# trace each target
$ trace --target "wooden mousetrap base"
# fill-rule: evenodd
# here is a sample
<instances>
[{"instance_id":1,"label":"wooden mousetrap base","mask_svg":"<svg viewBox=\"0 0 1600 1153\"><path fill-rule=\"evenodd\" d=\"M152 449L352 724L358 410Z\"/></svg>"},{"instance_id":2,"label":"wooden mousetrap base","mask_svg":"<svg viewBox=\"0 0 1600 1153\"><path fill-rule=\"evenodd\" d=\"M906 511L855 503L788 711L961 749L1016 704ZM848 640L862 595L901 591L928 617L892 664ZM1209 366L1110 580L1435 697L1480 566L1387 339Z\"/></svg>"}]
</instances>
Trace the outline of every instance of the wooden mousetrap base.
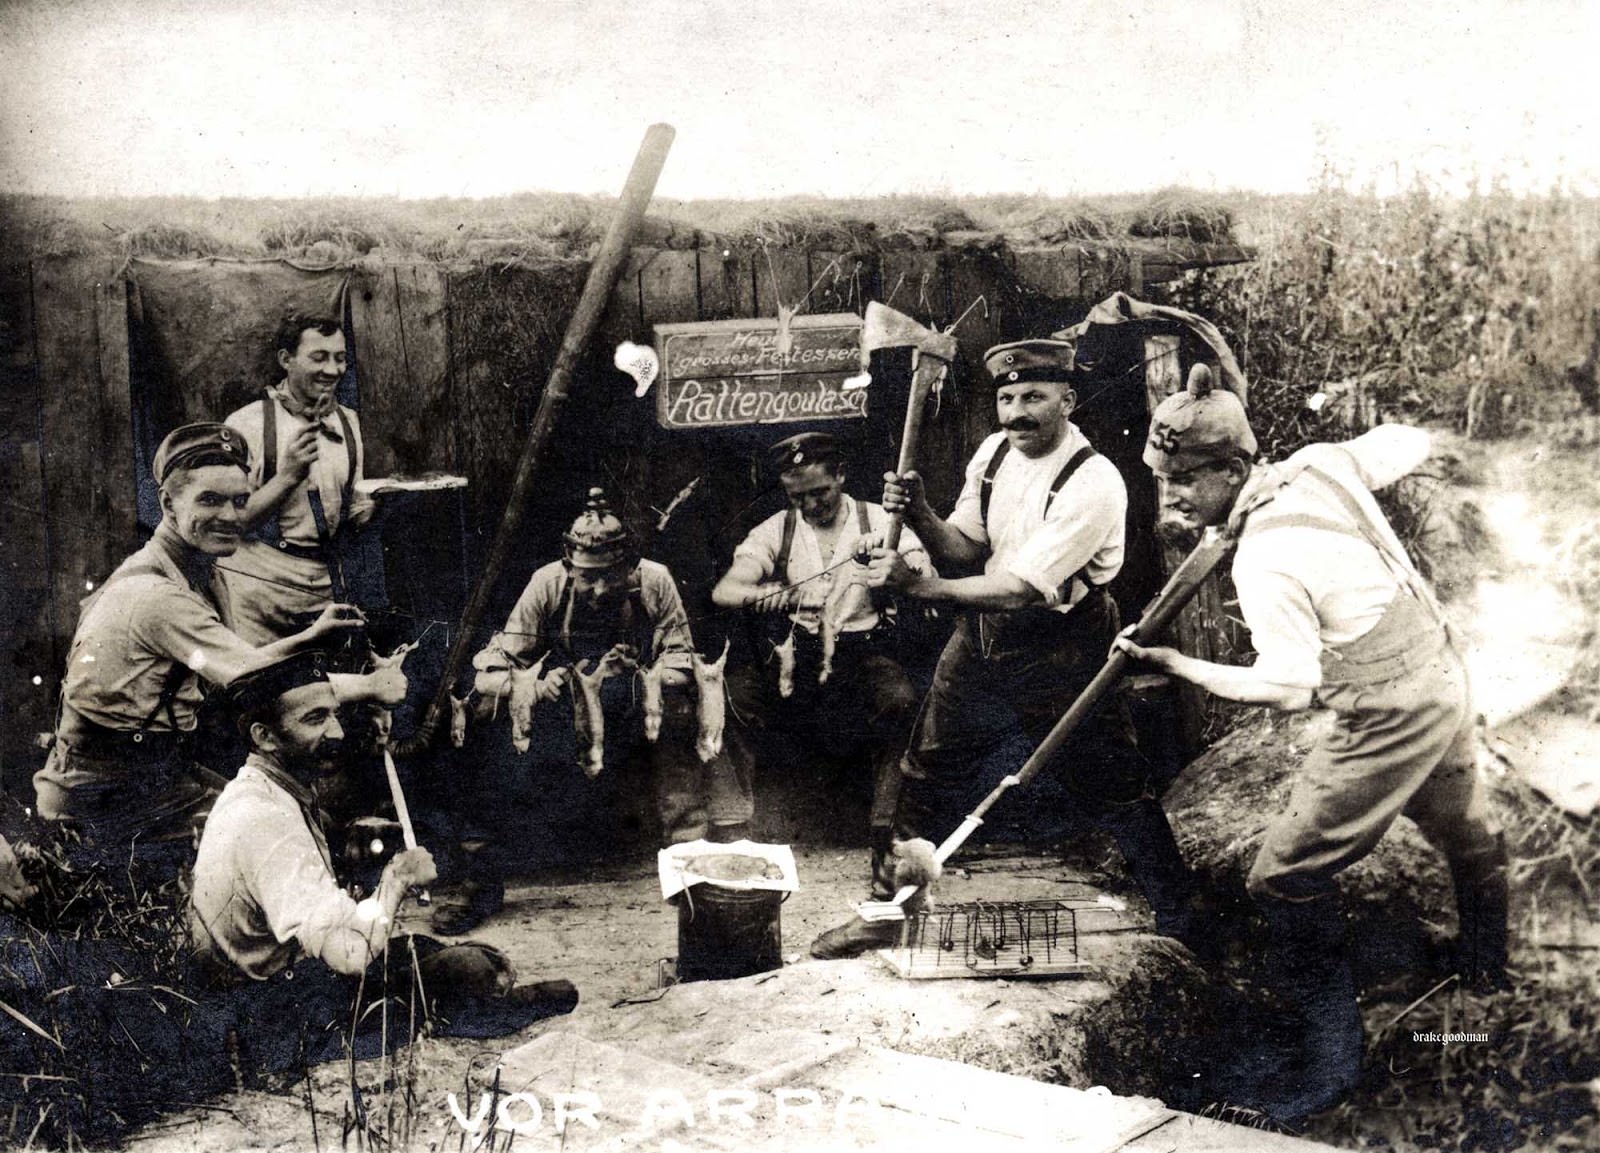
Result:
<instances>
[{"instance_id":1,"label":"wooden mousetrap base","mask_svg":"<svg viewBox=\"0 0 1600 1153\"><path fill-rule=\"evenodd\" d=\"M877 953L901 978L912 980L979 978L1034 979L1098 975L1098 967L1084 959L1081 944L1088 934L1126 931L1138 927L1117 908L1100 901L1094 890L1082 885L1083 893L1063 899L966 903L942 907L908 917L901 944Z\"/></svg>"}]
</instances>

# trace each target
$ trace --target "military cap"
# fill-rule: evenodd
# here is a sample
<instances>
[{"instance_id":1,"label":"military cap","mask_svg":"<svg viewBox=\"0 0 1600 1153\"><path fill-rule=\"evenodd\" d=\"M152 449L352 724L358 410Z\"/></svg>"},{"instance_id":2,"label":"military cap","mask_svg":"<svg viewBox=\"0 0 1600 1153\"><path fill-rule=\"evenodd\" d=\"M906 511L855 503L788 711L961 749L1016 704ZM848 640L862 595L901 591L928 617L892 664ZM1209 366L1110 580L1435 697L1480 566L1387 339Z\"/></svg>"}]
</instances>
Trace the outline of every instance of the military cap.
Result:
<instances>
[{"instance_id":1,"label":"military cap","mask_svg":"<svg viewBox=\"0 0 1600 1153\"><path fill-rule=\"evenodd\" d=\"M1079 374L1075 361L1075 346L1069 342L1045 339L1032 339L993 346L984 355L984 368L996 386L1036 381L1073 383Z\"/></svg>"},{"instance_id":2,"label":"military cap","mask_svg":"<svg viewBox=\"0 0 1600 1153\"><path fill-rule=\"evenodd\" d=\"M843 459L839 443L834 436L821 432L804 432L784 439L772 445L768 452L768 466L773 473L782 474L814 464L837 464Z\"/></svg>"},{"instance_id":3,"label":"military cap","mask_svg":"<svg viewBox=\"0 0 1600 1153\"><path fill-rule=\"evenodd\" d=\"M233 464L247 471L250 463L248 446L238 432L223 423L203 422L178 427L166 436L154 454L152 471L158 484L162 484L175 471L216 464Z\"/></svg>"},{"instance_id":4,"label":"military cap","mask_svg":"<svg viewBox=\"0 0 1600 1153\"><path fill-rule=\"evenodd\" d=\"M233 680L227 689L228 699L236 717L248 716L295 688L329 681L329 655L318 649L306 649L263 665L249 669Z\"/></svg>"},{"instance_id":5,"label":"military cap","mask_svg":"<svg viewBox=\"0 0 1600 1153\"><path fill-rule=\"evenodd\" d=\"M1191 370L1186 387L1162 401L1153 414L1142 459L1158 476L1180 474L1201 466L1237 457L1253 460L1258 445L1241 402L1232 391L1214 389L1211 370L1201 363Z\"/></svg>"}]
</instances>

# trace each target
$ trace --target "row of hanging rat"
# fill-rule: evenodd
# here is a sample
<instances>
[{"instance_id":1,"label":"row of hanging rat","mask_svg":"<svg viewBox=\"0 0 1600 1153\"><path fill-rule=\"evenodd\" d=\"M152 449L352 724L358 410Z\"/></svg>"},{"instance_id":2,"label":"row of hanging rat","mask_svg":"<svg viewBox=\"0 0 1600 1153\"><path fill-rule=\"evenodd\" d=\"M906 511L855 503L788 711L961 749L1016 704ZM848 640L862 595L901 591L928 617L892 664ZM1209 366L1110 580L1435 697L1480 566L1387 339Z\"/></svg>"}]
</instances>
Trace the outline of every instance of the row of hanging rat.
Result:
<instances>
[{"instance_id":1,"label":"row of hanging rat","mask_svg":"<svg viewBox=\"0 0 1600 1153\"><path fill-rule=\"evenodd\" d=\"M603 769L605 716L600 701L601 686L607 678L626 672L640 678L645 738L654 743L661 730L663 674L668 670L659 657L653 664L643 665L620 644L596 660L559 665L545 672L548 653L526 669L509 669L509 716L513 748L520 756L530 749L533 710L540 704L557 699L563 688L569 687L582 770L593 780ZM696 753L703 762L711 761L722 751L726 714L725 669L729 647L726 640L720 658L713 662L691 652L697 699L697 726ZM821 619L822 658L818 676L819 684L830 679L839 626L856 610L855 598L868 595L860 582L843 582L827 600ZM795 627L792 623L785 641L771 645L778 665L778 692L783 699L793 695L795 666ZM451 698L451 737L454 747L463 747L474 694ZM494 697L492 706L497 711L499 697Z\"/></svg>"},{"instance_id":2,"label":"row of hanging rat","mask_svg":"<svg viewBox=\"0 0 1600 1153\"><path fill-rule=\"evenodd\" d=\"M509 716L512 744L519 755L530 749L533 713L537 706L558 699L564 687L570 690L580 763L587 777L598 778L603 769L605 716L601 703L601 688L606 679L624 673L637 676L641 685L645 737L652 743L659 738L663 716L662 689L668 666L660 659L645 666L624 645L616 645L601 658L545 669L550 653L526 668L509 670ZM721 657L713 662L691 652L697 696L697 754L704 763L713 760L722 750L726 711L725 669L729 646L725 643ZM454 747L464 746L473 693L463 697L451 696L451 737ZM500 697L493 697L493 708L497 711Z\"/></svg>"}]
</instances>

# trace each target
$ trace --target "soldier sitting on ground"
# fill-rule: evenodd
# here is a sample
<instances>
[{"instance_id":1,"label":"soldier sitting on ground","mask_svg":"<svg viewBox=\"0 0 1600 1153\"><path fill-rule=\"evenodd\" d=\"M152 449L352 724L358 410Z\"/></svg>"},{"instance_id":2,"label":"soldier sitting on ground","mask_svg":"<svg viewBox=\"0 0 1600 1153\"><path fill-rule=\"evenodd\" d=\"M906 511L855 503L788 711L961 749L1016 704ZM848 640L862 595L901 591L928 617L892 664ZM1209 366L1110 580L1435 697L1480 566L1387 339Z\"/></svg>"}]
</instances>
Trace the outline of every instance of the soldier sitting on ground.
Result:
<instances>
[{"instance_id":1,"label":"soldier sitting on ground","mask_svg":"<svg viewBox=\"0 0 1600 1153\"><path fill-rule=\"evenodd\" d=\"M309 650L239 676L230 692L239 727L251 750L245 764L218 797L202 837L195 867L189 922L192 944L216 991L230 1003L241 1041L260 1068L283 1069L337 1055L359 989L368 1001L391 995L401 1007L387 1021L391 1043L413 1018L433 1017L437 1031L454 1036L496 1036L514 1032L540 1017L572 1011L578 994L562 980L518 986L510 960L490 947L468 943L451 946L397 932L396 920L408 890L434 880L433 859L425 848L403 850L387 863L374 895L358 903L342 889L333 868L314 789L335 768L343 735L324 654Z\"/></svg>"}]
</instances>

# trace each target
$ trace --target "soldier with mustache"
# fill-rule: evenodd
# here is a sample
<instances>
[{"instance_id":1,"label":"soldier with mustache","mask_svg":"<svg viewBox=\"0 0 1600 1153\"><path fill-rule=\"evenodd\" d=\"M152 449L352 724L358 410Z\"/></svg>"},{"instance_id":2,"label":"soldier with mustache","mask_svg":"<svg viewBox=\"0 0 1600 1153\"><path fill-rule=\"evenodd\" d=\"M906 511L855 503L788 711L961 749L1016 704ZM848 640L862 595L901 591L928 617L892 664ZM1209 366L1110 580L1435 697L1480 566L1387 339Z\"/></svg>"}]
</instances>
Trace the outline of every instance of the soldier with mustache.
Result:
<instances>
[{"instance_id":1,"label":"soldier with mustache","mask_svg":"<svg viewBox=\"0 0 1600 1153\"><path fill-rule=\"evenodd\" d=\"M202 697L200 681L223 687L253 664L331 640L363 623L360 612L348 605L326 605L307 629L259 648L224 625L214 598L215 567L238 549L249 493L250 452L235 430L217 423L182 426L163 439L152 460L163 514L150 542L123 562L84 604L68 658L55 737L46 765L34 777L39 816L77 829L84 843L85 863L116 862L149 858L151 883L160 883L181 868L219 781L194 765L189 747ZM405 680L397 668L363 676L345 675L331 678L341 699L393 703L404 697Z\"/></svg>"},{"instance_id":2,"label":"soldier with mustache","mask_svg":"<svg viewBox=\"0 0 1600 1153\"><path fill-rule=\"evenodd\" d=\"M326 655L309 649L248 670L229 689L237 726L250 747L245 762L217 799L199 846L188 913L190 940L210 990L229 1010L242 1051L255 1069L274 1072L331 1058L349 1044L355 1055L367 1055L376 1045L403 1043L413 1024L413 989L424 999L414 1017L430 1016L435 1034L484 1037L510 1034L543 1017L572 1011L578 992L564 979L517 985L515 966L497 948L470 941L451 946L398 931L398 913L408 890L435 880L435 865L426 847L402 849L387 863L374 893L359 903L340 886L326 838L320 788L339 767L344 732ZM369 1008L355 1015L354 1004L368 1006L386 996L395 998L387 1021Z\"/></svg>"},{"instance_id":3,"label":"soldier with mustache","mask_svg":"<svg viewBox=\"0 0 1600 1153\"><path fill-rule=\"evenodd\" d=\"M338 536L343 528L367 523L375 506L355 488L364 475L364 452L358 413L336 402L335 391L347 368L346 337L337 318L292 313L279 324L274 343L275 358L284 376L261 397L229 414L225 421L250 449L252 492L242 518L248 538L226 565L217 566L218 599L227 625L252 644L265 644L298 631L325 606L343 596L336 588Z\"/></svg>"},{"instance_id":4,"label":"soldier with mustache","mask_svg":"<svg viewBox=\"0 0 1600 1153\"><path fill-rule=\"evenodd\" d=\"M903 782L894 821L897 838L939 837L940 801L968 787L987 753L1019 727L1037 746L1099 669L1118 628L1117 608L1105 589L1122 566L1127 497L1122 477L1071 422L1078 372L1071 343L1030 339L989 349L983 363L996 388L996 411L1002 430L984 440L967 467L965 485L949 518L941 518L930 508L917 473L887 474L883 507L903 514L940 569L982 566L979 575L951 578L916 573L896 551L874 549L868 584L960 609L957 628L944 649L901 762ZM1055 765L1079 812L1112 833L1155 913L1158 931L1202 947L1191 910L1191 880L1137 749L1126 708L1119 701L1101 709L1056 758ZM821 935L811 947L818 958L850 957L898 938L898 923L856 920Z\"/></svg>"}]
</instances>

